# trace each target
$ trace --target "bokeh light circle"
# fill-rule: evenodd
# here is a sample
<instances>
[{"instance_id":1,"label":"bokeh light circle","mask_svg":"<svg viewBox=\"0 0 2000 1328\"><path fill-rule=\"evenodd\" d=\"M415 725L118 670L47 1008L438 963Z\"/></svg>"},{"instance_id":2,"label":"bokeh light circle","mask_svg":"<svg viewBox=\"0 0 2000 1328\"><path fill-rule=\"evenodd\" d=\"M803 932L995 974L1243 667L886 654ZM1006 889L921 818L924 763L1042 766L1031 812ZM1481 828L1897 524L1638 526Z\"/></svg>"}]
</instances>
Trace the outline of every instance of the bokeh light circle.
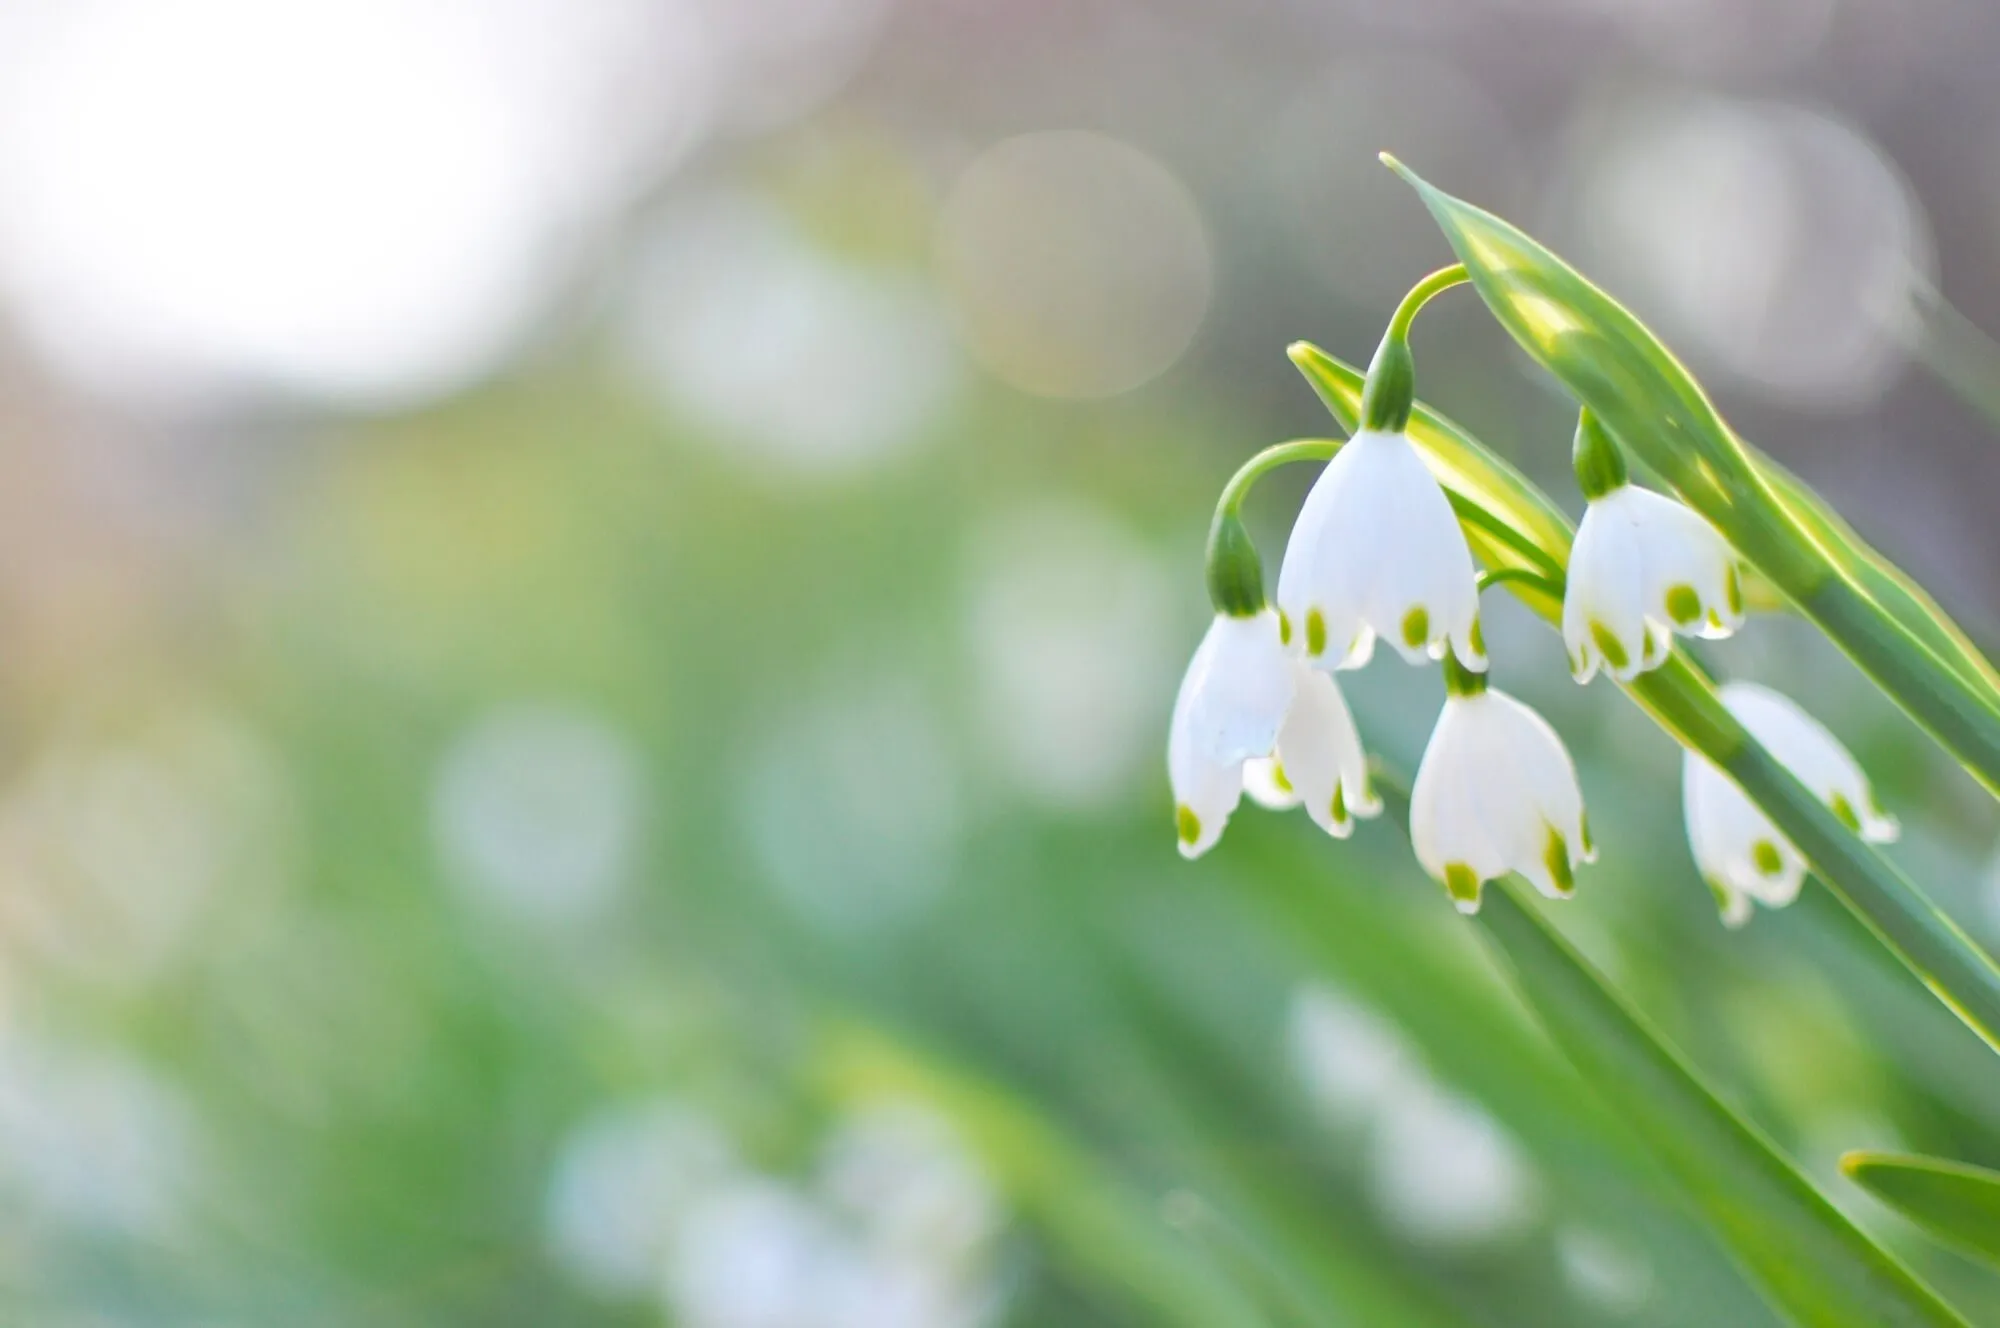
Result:
<instances>
[{"instance_id":1,"label":"bokeh light circle","mask_svg":"<svg viewBox=\"0 0 2000 1328\"><path fill-rule=\"evenodd\" d=\"M1137 388L1169 368L1189 347L1209 306L1214 278L1209 237L1191 193L1163 164L1125 143L1090 131L1055 131L1020 136L998 143L973 162L952 189L939 217L937 253L941 278L970 351L993 374L1026 393L1057 398L1102 398Z\"/></svg>"},{"instance_id":2,"label":"bokeh light circle","mask_svg":"<svg viewBox=\"0 0 2000 1328\"><path fill-rule=\"evenodd\" d=\"M1857 128L1803 106L1706 96L1668 95L1629 98L1588 116L1575 155L1574 212L1583 218L1580 261L1593 276L1629 302L1701 371L1722 375L1788 407L1838 411L1874 401L1903 367L1909 282L1931 266L1928 226L1910 189L1877 146Z\"/></svg>"}]
</instances>

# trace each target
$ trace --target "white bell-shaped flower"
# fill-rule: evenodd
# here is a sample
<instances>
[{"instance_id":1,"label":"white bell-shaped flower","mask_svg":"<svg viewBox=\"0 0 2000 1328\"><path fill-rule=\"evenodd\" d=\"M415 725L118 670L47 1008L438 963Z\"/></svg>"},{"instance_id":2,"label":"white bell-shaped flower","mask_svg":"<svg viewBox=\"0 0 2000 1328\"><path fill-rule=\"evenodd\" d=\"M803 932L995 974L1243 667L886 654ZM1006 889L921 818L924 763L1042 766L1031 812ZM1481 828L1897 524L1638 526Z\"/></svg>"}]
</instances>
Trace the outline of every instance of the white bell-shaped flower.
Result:
<instances>
[{"instance_id":1,"label":"white bell-shaped flower","mask_svg":"<svg viewBox=\"0 0 2000 1328\"><path fill-rule=\"evenodd\" d=\"M1338 839L1352 834L1353 820L1378 814L1382 806L1368 778L1365 753L1347 704L1332 676L1311 670L1281 647L1274 614L1268 610L1251 619L1219 615L1192 660L1175 707L1169 739L1169 763L1181 853L1193 859L1218 840L1243 791L1274 810L1304 805L1314 821Z\"/></svg>"},{"instance_id":2,"label":"white bell-shaped flower","mask_svg":"<svg viewBox=\"0 0 2000 1328\"><path fill-rule=\"evenodd\" d=\"M1333 837L1345 839L1352 833L1354 820L1375 816L1383 807L1369 780L1365 753L1349 709L1334 678L1296 662L1298 674L1293 704L1280 729L1274 755L1247 762L1243 774L1244 788L1255 801L1274 811L1304 805L1310 817Z\"/></svg>"},{"instance_id":3,"label":"white bell-shaped flower","mask_svg":"<svg viewBox=\"0 0 2000 1328\"><path fill-rule=\"evenodd\" d=\"M1461 913L1477 912L1483 882L1516 871L1546 895L1563 899L1574 892L1574 867L1595 860L1575 767L1560 737L1534 709L1446 662L1448 697L1416 775L1411 802L1411 840L1422 867L1445 886Z\"/></svg>"},{"instance_id":4,"label":"white bell-shaped flower","mask_svg":"<svg viewBox=\"0 0 2000 1328\"><path fill-rule=\"evenodd\" d=\"M1600 667L1621 683L1664 663L1675 633L1713 638L1727 637L1742 623L1743 607L1735 556L1727 542L1704 518L1672 498L1630 485L1619 445L1587 408L1580 413L1573 466L1588 505L1571 550L1563 609L1563 633L1573 676L1586 683Z\"/></svg>"},{"instance_id":5,"label":"white bell-shaped flower","mask_svg":"<svg viewBox=\"0 0 2000 1328\"><path fill-rule=\"evenodd\" d=\"M1714 892L1725 924L1736 928L1749 920L1753 901L1771 907L1783 907L1797 897L1809 866L1802 853L1728 777L1691 749L1684 758L1684 811L1691 850L1699 870ZM1868 843L1894 842L1900 832L1898 822L1880 808L1865 775L1850 753L1820 724L1785 696L1754 683L1731 682L1719 689L1723 704L1765 749Z\"/></svg>"},{"instance_id":6,"label":"white bell-shaped flower","mask_svg":"<svg viewBox=\"0 0 2000 1328\"><path fill-rule=\"evenodd\" d=\"M1193 655L1179 691L1170 724L1168 760L1181 853L1188 858L1197 856L1217 841L1244 788L1244 762L1271 755L1294 697L1299 671L1280 639L1277 615L1267 608L1245 617L1219 612Z\"/></svg>"},{"instance_id":7,"label":"white bell-shaped flower","mask_svg":"<svg viewBox=\"0 0 2000 1328\"><path fill-rule=\"evenodd\" d=\"M1739 627L1744 613L1734 551L1703 517L1671 498L1626 483L1590 501L1571 551L1563 610L1563 634L1573 673L1579 682L1587 682L1600 666L1613 678L1626 682L1666 661L1673 633L1712 638L1727 637Z\"/></svg>"},{"instance_id":8,"label":"white bell-shaped flower","mask_svg":"<svg viewBox=\"0 0 2000 1328\"><path fill-rule=\"evenodd\" d=\"M1483 671L1487 665L1478 619L1478 601L1473 560L1448 498L1404 432L1362 429L1331 459L1310 491L1290 537L1279 579L1277 600L1289 638L1317 668L1358 668L1370 659L1377 636L1385 638L1412 664L1442 658L1448 649L1470 670Z\"/></svg>"}]
</instances>

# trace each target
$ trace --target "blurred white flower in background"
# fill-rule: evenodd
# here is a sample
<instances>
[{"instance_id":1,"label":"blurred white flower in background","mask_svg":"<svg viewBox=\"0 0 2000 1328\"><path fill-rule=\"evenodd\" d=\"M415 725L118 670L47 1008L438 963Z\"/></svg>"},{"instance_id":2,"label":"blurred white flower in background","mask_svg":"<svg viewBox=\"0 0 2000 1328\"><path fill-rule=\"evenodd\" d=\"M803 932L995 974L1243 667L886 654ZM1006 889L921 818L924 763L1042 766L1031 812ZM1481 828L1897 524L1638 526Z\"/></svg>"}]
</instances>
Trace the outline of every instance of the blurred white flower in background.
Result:
<instances>
[{"instance_id":1,"label":"blurred white flower in background","mask_svg":"<svg viewBox=\"0 0 2000 1328\"><path fill-rule=\"evenodd\" d=\"M1385 1219L1413 1240L1434 1245L1469 1245L1500 1238L1520 1229L1538 1215L1539 1181L1520 1145L1488 1111L1435 1081L1405 1033L1386 1017L1325 985L1311 984L1294 993L1287 1031L1293 1065L1314 1105L1337 1127L1359 1131L1370 1197Z\"/></svg>"},{"instance_id":2,"label":"blurred white flower in background","mask_svg":"<svg viewBox=\"0 0 2000 1328\"><path fill-rule=\"evenodd\" d=\"M1555 1237L1558 1261L1564 1280L1577 1297L1604 1313L1625 1317L1637 1314L1652 1296L1655 1280L1652 1264L1641 1252L1596 1229L1577 1224L1561 1226Z\"/></svg>"},{"instance_id":3,"label":"blurred white flower in background","mask_svg":"<svg viewBox=\"0 0 2000 1328\"><path fill-rule=\"evenodd\" d=\"M562 1149L548 1197L546 1219L550 1247L571 1274L601 1295L631 1300L657 1292L676 1323L691 1328L973 1328L990 1320L1001 1296L991 1266L1004 1215L994 1190L942 1116L913 1103L876 1103L835 1121L811 1181L793 1182L746 1168L713 1121L665 1099L607 1112L578 1126Z\"/></svg>"},{"instance_id":4,"label":"blurred white flower in background","mask_svg":"<svg viewBox=\"0 0 2000 1328\"><path fill-rule=\"evenodd\" d=\"M457 738L444 757L436 781L432 810L433 836L450 878L468 897L528 923L574 921L601 913L627 882L641 848L645 792L641 759L629 740L613 726L587 711L567 706L519 704L490 712Z\"/></svg>"},{"instance_id":5,"label":"blurred white flower in background","mask_svg":"<svg viewBox=\"0 0 2000 1328\"><path fill-rule=\"evenodd\" d=\"M689 1210L736 1179L738 1168L733 1143L713 1120L691 1107L667 1098L608 1109L576 1126L562 1141L544 1211L546 1238L553 1254L578 1280L601 1294L634 1297L652 1294Z\"/></svg>"},{"instance_id":6,"label":"blurred white flower in background","mask_svg":"<svg viewBox=\"0 0 2000 1328\"><path fill-rule=\"evenodd\" d=\"M104 1233L165 1237L181 1219L196 1179L194 1120L177 1094L145 1067L119 1053L11 1036L0 1042L0 1184L54 1220Z\"/></svg>"},{"instance_id":7,"label":"blurred white flower in background","mask_svg":"<svg viewBox=\"0 0 2000 1328\"><path fill-rule=\"evenodd\" d=\"M914 274L853 266L820 251L782 216L748 195L718 192L680 202L647 238L633 271L621 328L626 361L644 389L703 430L703 440L766 472L804 476L838 475L862 470L925 441L961 381L960 363L937 300Z\"/></svg>"},{"instance_id":8,"label":"blurred white flower in background","mask_svg":"<svg viewBox=\"0 0 2000 1328\"><path fill-rule=\"evenodd\" d=\"M1804 106L1689 93L1621 94L1616 99L1579 109L1570 170L1574 186L1562 211L1584 219L1577 261L1608 288L1619 291L1704 373L1723 374L1783 405L1831 413L1875 402L1902 370L1910 280L1932 266L1929 227L1910 188L1879 148L1860 128Z\"/></svg>"},{"instance_id":9,"label":"blurred white flower in background","mask_svg":"<svg viewBox=\"0 0 2000 1328\"><path fill-rule=\"evenodd\" d=\"M256 897L283 883L296 828L281 762L264 737L239 716L199 702L170 705L115 736L60 734L34 759L23 781L0 804L0 928L10 945L96 983L117 988L141 987L165 973L204 937L204 927L224 901L241 915Z\"/></svg>"},{"instance_id":10,"label":"blurred white flower in background","mask_svg":"<svg viewBox=\"0 0 2000 1328\"><path fill-rule=\"evenodd\" d=\"M1006 777L1025 793L1055 808L1099 807L1129 790L1141 766L1151 775L1155 752L1158 698L1172 684L1178 663L1168 576L1153 552L1112 513L1075 499L1058 499L1006 511L975 536L969 553L965 632L977 717L985 746Z\"/></svg>"},{"instance_id":11,"label":"blurred white flower in background","mask_svg":"<svg viewBox=\"0 0 2000 1328\"><path fill-rule=\"evenodd\" d=\"M955 1264L968 1258L995 1234L1001 1219L1000 1205L991 1185L939 1115L913 1105L892 1103L859 1110L842 1123L823 1149L817 1183L829 1202L862 1228L871 1242L886 1250L924 1260Z\"/></svg>"},{"instance_id":12,"label":"blurred white flower in background","mask_svg":"<svg viewBox=\"0 0 2000 1328\"><path fill-rule=\"evenodd\" d=\"M841 1266L843 1255L838 1227L807 1196L777 1181L750 1180L723 1191L688 1215L685 1231L670 1253L664 1280L666 1298L678 1322L690 1328L813 1328L827 1309L826 1295Z\"/></svg>"},{"instance_id":13,"label":"blurred white flower in background","mask_svg":"<svg viewBox=\"0 0 2000 1328\"><path fill-rule=\"evenodd\" d=\"M1292 999L1287 1035L1292 1063L1310 1097L1332 1124L1346 1126L1362 1125L1395 1100L1427 1082L1427 1076L1416 1051L1400 1028L1375 1011L1326 986L1301 986Z\"/></svg>"},{"instance_id":14,"label":"blurred white flower in background","mask_svg":"<svg viewBox=\"0 0 2000 1328\"><path fill-rule=\"evenodd\" d=\"M1427 1243L1449 1245L1476 1243L1502 1236L1522 1226L1536 1214L1536 1177L1518 1144L1486 1110L1474 1102L1440 1089L1404 1095L1378 1117L1369 1155L1369 1183L1372 1196L1386 1218L1412 1238Z\"/></svg>"}]
</instances>

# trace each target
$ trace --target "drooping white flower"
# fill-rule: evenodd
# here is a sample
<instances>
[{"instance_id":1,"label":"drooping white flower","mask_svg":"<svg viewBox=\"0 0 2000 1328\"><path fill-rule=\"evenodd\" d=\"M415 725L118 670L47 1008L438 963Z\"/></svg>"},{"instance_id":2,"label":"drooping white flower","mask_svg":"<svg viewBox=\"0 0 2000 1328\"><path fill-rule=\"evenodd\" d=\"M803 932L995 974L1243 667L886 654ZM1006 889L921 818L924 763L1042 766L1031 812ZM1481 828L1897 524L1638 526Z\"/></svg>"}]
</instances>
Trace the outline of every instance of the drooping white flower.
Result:
<instances>
[{"instance_id":1,"label":"drooping white flower","mask_svg":"<svg viewBox=\"0 0 2000 1328\"><path fill-rule=\"evenodd\" d=\"M1169 762L1182 855L1195 858L1217 840L1243 791L1274 810L1303 804L1314 821L1337 838L1351 835L1353 818L1375 815L1382 807L1368 779L1365 755L1352 716L1333 678L1309 669L1284 651L1276 635L1275 615L1267 610L1254 619L1232 619L1220 614L1192 661L1177 702L1169 740ZM1254 633L1223 625L1232 623L1259 623ZM1276 704L1279 718L1273 724L1270 707ZM1270 672L1273 658L1281 675Z\"/></svg>"},{"instance_id":2,"label":"drooping white flower","mask_svg":"<svg viewBox=\"0 0 2000 1328\"><path fill-rule=\"evenodd\" d=\"M1574 893L1574 867L1595 859L1574 764L1559 736L1538 713L1509 695L1486 687L1483 679L1447 664L1448 697L1416 775L1411 802L1411 840L1421 865L1447 889L1461 913L1477 912L1483 882L1517 871L1548 896L1562 898Z\"/></svg>"},{"instance_id":3,"label":"drooping white flower","mask_svg":"<svg viewBox=\"0 0 2000 1328\"><path fill-rule=\"evenodd\" d=\"M1449 648L1468 669L1482 672L1487 664L1478 623L1475 573L1470 551L1446 495L1404 432L1362 429L1331 459L1310 491L1289 539L1278 585L1277 601L1292 643L1319 669L1355 668L1367 662L1380 635L1412 663L1441 658Z\"/></svg>"},{"instance_id":4,"label":"drooping white flower","mask_svg":"<svg viewBox=\"0 0 2000 1328\"><path fill-rule=\"evenodd\" d=\"M1298 672L1280 640L1277 615L1268 608L1246 616L1218 613L1191 659L1178 694L1170 724L1168 752L1169 775L1176 803L1176 822L1182 855L1193 859L1217 841L1244 788L1243 763L1272 753L1295 692Z\"/></svg>"},{"instance_id":5,"label":"drooping white flower","mask_svg":"<svg viewBox=\"0 0 2000 1328\"><path fill-rule=\"evenodd\" d=\"M1739 927L1750 919L1753 901L1772 907L1783 907L1797 897L1809 865L1801 852L1728 777L1691 749L1684 757L1684 810L1690 846L1698 868L1714 892L1726 926ZM1850 753L1820 724L1785 696L1753 683L1731 682L1719 689L1723 704L1765 749L1868 843L1894 842L1900 832L1897 820L1880 809L1865 775Z\"/></svg>"},{"instance_id":6,"label":"drooping white flower","mask_svg":"<svg viewBox=\"0 0 2000 1328\"><path fill-rule=\"evenodd\" d=\"M1574 676L1584 683L1601 667L1615 679L1626 682L1666 661L1674 632L1714 639L1728 636L1742 624L1743 607L1735 554L1705 518L1671 498L1626 483L1590 500L1572 548L1563 609L1563 633Z\"/></svg>"}]
</instances>

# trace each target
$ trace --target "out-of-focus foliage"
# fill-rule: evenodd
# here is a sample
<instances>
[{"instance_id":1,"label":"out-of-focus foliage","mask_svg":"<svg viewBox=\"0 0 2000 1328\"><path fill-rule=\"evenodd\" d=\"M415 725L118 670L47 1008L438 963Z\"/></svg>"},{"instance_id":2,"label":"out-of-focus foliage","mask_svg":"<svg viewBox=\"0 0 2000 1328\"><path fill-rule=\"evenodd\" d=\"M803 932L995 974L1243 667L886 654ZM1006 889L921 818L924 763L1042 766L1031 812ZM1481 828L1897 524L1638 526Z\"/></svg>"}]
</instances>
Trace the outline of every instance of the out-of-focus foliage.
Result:
<instances>
[{"instance_id":1,"label":"out-of-focus foliage","mask_svg":"<svg viewBox=\"0 0 2000 1328\"><path fill-rule=\"evenodd\" d=\"M211 0L132 26L133 3L3 7L0 126L0 852L0 1319L39 1324L679 1324L694 1328L1192 1324L1760 1325L1777 1319L1532 1020L1389 824L1335 845L1300 818L1240 812L1223 851L1189 867L1176 857L1160 753L1174 679L1203 624L1200 529L1218 485L1258 445L1327 428L1283 348L1299 336L1362 360L1398 292L1450 254L1373 152L1387 145L1496 206L1552 211L1662 285L1633 292L1744 426L1948 601L1976 636L1993 625L1985 527L1957 505L1990 464L1922 385L1895 379L1905 351L1838 279L1856 257L1920 259L1924 198L1949 272L1975 295L1994 261L1971 176L1928 169L1945 123L1908 102L1938 87L1987 98L1997 34L1866 5L1651 6L1642 20L1524 3L1506 14L1571 42L1503 40L1456 5L1328 24L1317 6L526 4L507 40L381 5L322 6L302 28ZM1680 839L1676 749L1608 688L1573 688L1551 634L1496 604L1486 625L1498 681L1544 710L1576 753L1603 859L1547 917L1741 1110L1976 1323L2000 1316L2000 1284L1926 1242L1837 1175L1838 1154L1866 1145L2000 1164L2000 1067L1823 892L1726 935ZM1790 687L1862 756L1945 910L1991 939L1990 803L1800 624L1764 617L1712 657ZM1419 389L1563 500L1572 415L1464 297L1424 315ZM1371 743L1410 768L1441 698L1436 676L1384 657L1349 687ZM1649 161L1726 144L1677 229L1639 220ZM1686 255L1776 252L1755 319ZM1248 515L1271 559L1298 489L1273 477ZM1856 219L1835 248L1783 237L1798 209ZM1775 193L1722 167L1791 163ZM254 100L202 60L239 54Z\"/></svg>"}]
</instances>

